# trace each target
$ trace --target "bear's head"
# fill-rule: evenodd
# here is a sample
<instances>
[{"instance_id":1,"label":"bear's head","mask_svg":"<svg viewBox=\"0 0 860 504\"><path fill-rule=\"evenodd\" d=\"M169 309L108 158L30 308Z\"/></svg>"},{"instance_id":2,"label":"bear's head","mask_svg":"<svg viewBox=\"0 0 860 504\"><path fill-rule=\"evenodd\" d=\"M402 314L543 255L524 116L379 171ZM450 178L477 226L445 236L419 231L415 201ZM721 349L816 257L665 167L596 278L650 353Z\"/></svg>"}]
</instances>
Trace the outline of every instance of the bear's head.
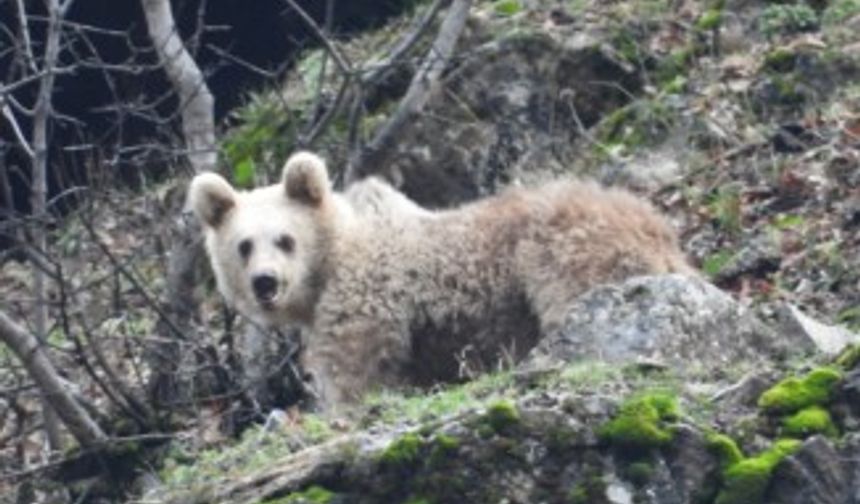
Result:
<instances>
[{"instance_id":1,"label":"bear's head","mask_svg":"<svg viewBox=\"0 0 860 504\"><path fill-rule=\"evenodd\" d=\"M193 179L189 192L189 205L204 226L207 249L220 291L229 303L246 316L261 324L272 326L307 322L312 315L313 307L324 280L324 263L331 231L332 195L325 163L313 153L301 152L292 156L286 163L281 183L248 191L235 190L225 179L214 173L200 174Z\"/></svg>"}]
</instances>

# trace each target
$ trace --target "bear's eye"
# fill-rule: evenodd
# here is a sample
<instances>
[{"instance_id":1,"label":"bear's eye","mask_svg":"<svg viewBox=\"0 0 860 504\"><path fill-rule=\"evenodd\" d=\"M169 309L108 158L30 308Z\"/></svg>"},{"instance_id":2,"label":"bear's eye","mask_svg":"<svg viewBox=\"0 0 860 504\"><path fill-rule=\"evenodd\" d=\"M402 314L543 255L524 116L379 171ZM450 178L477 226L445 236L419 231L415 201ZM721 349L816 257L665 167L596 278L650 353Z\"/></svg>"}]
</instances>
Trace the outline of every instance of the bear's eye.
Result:
<instances>
[{"instance_id":1,"label":"bear's eye","mask_svg":"<svg viewBox=\"0 0 860 504\"><path fill-rule=\"evenodd\" d=\"M276 246L284 252L287 253L291 253L294 249L294 240L291 236L284 234L279 237L276 242Z\"/></svg>"},{"instance_id":2,"label":"bear's eye","mask_svg":"<svg viewBox=\"0 0 860 504\"><path fill-rule=\"evenodd\" d=\"M253 249L253 245L250 239L244 239L239 244L238 249L240 256L244 259L248 259Z\"/></svg>"}]
</instances>

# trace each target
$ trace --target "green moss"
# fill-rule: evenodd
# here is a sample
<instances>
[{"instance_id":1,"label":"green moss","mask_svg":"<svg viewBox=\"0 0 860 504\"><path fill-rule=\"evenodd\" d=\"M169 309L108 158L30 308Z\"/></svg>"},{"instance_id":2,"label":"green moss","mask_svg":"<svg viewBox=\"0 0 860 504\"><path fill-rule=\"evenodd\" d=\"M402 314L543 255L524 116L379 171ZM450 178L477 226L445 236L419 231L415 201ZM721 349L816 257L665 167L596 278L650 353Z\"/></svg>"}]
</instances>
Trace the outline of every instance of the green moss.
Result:
<instances>
[{"instance_id":1,"label":"green moss","mask_svg":"<svg viewBox=\"0 0 860 504\"><path fill-rule=\"evenodd\" d=\"M578 484L569 492L568 499L569 504L588 504L590 501L590 497L587 488L582 484Z\"/></svg>"},{"instance_id":2,"label":"green moss","mask_svg":"<svg viewBox=\"0 0 860 504\"><path fill-rule=\"evenodd\" d=\"M498 401L489 406L483 418L483 423L491 428L494 433L501 434L507 432L514 426L518 424L520 420L520 415L515 405L508 401Z\"/></svg>"},{"instance_id":3,"label":"green moss","mask_svg":"<svg viewBox=\"0 0 860 504\"><path fill-rule=\"evenodd\" d=\"M623 448L638 450L646 450L662 446L670 442L673 436L671 431L666 424L676 419L679 415L676 397L663 393L650 393L632 399L622 405L617 416L599 429L599 435L611 444Z\"/></svg>"},{"instance_id":4,"label":"green moss","mask_svg":"<svg viewBox=\"0 0 860 504\"><path fill-rule=\"evenodd\" d=\"M708 31L718 28L722 22L723 16L722 9L713 8L715 9L709 9L702 14L696 21L696 26L699 30Z\"/></svg>"},{"instance_id":5,"label":"green moss","mask_svg":"<svg viewBox=\"0 0 860 504\"><path fill-rule=\"evenodd\" d=\"M522 6L518 0L497 0L494 5L494 9L496 13L502 16L512 16L522 11Z\"/></svg>"},{"instance_id":6,"label":"green moss","mask_svg":"<svg viewBox=\"0 0 860 504\"><path fill-rule=\"evenodd\" d=\"M834 437L838 435L838 431L832 420L830 413L825 409L819 406L810 406L799 411L783 419L782 424L783 430L783 434L792 437L804 438L814 434L822 434L827 436Z\"/></svg>"},{"instance_id":7,"label":"green moss","mask_svg":"<svg viewBox=\"0 0 860 504\"><path fill-rule=\"evenodd\" d=\"M591 504L606 501L606 483L604 479L596 469L587 467L584 472L586 477L581 481L574 485L568 493L567 500L568 504Z\"/></svg>"},{"instance_id":8,"label":"green moss","mask_svg":"<svg viewBox=\"0 0 860 504\"><path fill-rule=\"evenodd\" d=\"M431 466L439 466L443 464L451 457L455 455L458 450L460 445L460 441L458 438L444 434L438 434L433 440L429 459Z\"/></svg>"},{"instance_id":9,"label":"green moss","mask_svg":"<svg viewBox=\"0 0 860 504\"><path fill-rule=\"evenodd\" d=\"M822 367L812 371L802 378L792 377L783 380L762 394L757 404L768 413L789 414L814 405L821 405L829 401L834 385L842 379L841 371L832 367Z\"/></svg>"},{"instance_id":10,"label":"green moss","mask_svg":"<svg viewBox=\"0 0 860 504\"><path fill-rule=\"evenodd\" d=\"M628 464L622 469L622 476L637 486L644 486L653 478L654 472L654 464L648 461L639 461Z\"/></svg>"},{"instance_id":11,"label":"green moss","mask_svg":"<svg viewBox=\"0 0 860 504\"><path fill-rule=\"evenodd\" d=\"M860 345L856 344L844 349L835 360L836 364L847 370L854 368L860 361Z\"/></svg>"},{"instance_id":12,"label":"green moss","mask_svg":"<svg viewBox=\"0 0 860 504\"><path fill-rule=\"evenodd\" d=\"M284 497L271 500L264 501L263 504L329 504L335 497L334 493L320 486L314 485L301 492L294 492Z\"/></svg>"},{"instance_id":13,"label":"green moss","mask_svg":"<svg viewBox=\"0 0 860 504\"><path fill-rule=\"evenodd\" d=\"M380 461L387 466L396 467L413 464L418 459L423 442L419 436L413 433L406 433L398 439L391 442L388 447L384 450L380 456Z\"/></svg>"},{"instance_id":14,"label":"green moss","mask_svg":"<svg viewBox=\"0 0 860 504\"><path fill-rule=\"evenodd\" d=\"M856 305L845 309L839 312L836 319L838 323L845 325L848 329L856 332L860 331L860 305ZM860 346L854 345L855 350Z\"/></svg>"},{"instance_id":15,"label":"green moss","mask_svg":"<svg viewBox=\"0 0 860 504\"><path fill-rule=\"evenodd\" d=\"M735 441L725 435L717 433L712 433L707 436L708 448L718 456L722 467L727 468L740 462L744 458L742 453Z\"/></svg>"},{"instance_id":16,"label":"green moss","mask_svg":"<svg viewBox=\"0 0 860 504\"><path fill-rule=\"evenodd\" d=\"M782 73L793 71L797 59L797 55L795 52L785 48L778 48L766 54L764 61L764 67L771 71Z\"/></svg>"},{"instance_id":17,"label":"green moss","mask_svg":"<svg viewBox=\"0 0 860 504\"><path fill-rule=\"evenodd\" d=\"M689 70L695 54L694 50L690 46L673 51L658 62L654 75L656 82L664 89L676 82L679 77L686 79L685 76Z\"/></svg>"},{"instance_id":18,"label":"green moss","mask_svg":"<svg viewBox=\"0 0 860 504\"><path fill-rule=\"evenodd\" d=\"M801 442L794 440L782 440L776 442L772 448L755 457L744 459L727 467L723 473L723 484L714 504L758 504L762 502L774 469L784 458L793 453L799 448Z\"/></svg>"}]
</instances>

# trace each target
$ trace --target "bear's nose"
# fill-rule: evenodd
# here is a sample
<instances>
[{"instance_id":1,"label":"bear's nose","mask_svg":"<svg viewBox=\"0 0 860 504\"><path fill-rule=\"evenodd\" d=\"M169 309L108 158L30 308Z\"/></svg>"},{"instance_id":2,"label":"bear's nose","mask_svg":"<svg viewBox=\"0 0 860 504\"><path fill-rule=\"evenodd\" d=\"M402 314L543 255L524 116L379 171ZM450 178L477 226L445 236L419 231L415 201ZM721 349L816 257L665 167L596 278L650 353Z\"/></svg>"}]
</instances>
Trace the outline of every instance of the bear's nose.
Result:
<instances>
[{"instance_id":1,"label":"bear's nose","mask_svg":"<svg viewBox=\"0 0 860 504\"><path fill-rule=\"evenodd\" d=\"M254 276L252 280L252 287L257 298L262 301L269 301L274 298L277 290L277 280L273 275L267 273L263 274L259 274Z\"/></svg>"}]
</instances>

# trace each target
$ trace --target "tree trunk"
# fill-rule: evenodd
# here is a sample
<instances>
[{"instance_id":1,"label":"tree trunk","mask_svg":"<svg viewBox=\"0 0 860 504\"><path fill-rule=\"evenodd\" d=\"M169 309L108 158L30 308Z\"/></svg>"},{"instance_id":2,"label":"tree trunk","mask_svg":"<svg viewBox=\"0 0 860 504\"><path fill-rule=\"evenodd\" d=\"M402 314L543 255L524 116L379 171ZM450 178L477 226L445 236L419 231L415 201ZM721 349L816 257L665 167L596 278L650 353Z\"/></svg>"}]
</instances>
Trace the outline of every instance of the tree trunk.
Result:
<instances>
[{"instance_id":1,"label":"tree trunk","mask_svg":"<svg viewBox=\"0 0 860 504\"><path fill-rule=\"evenodd\" d=\"M47 197L48 123L53 112L52 105L52 97L55 79L53 70L58 60L61 27L59 0L50 0L46 3L48 10L48 20L43 69L47 72L41 77L37 100L34 109L33 130L32 134L33 144L31 202L34 225L32 236L37 251L34 255L45 254L47 247L45 231L47 226L48 216L46 205ZM38 341L46 342L48 334L48 310L45 275L41 268L34 266L34 291L35 313L34 326ZM57 450L62 449L62 441L56 416L53 412L50 397L43 397L43 412L46 430L51 449Z\"/></svg>"},{"instance_id":2,"label":"tree trunk","mask_svg":"<svg viewBox=\"0 0 860 504\"><path fill-rule=\"evenodd\" d=\"M213 170L217 161L217 152L215 147L214 106L214 99L207 86L203 75L180 38L172 12L170 0L141 0L146 19L148 31L162 66L179 98L184 140L186 144L188 160L196 173Z\"/></svg>"},{"instance_id":3,"label":"tree trunk","mask_svg":"<svg viewBox=\"0 0 860 504\"><path fill-rule=\"evenodd\" d=\"M187 158L195 173L214 170L217 162L214 121L214 100L199 69L179 36L169 0L141 0L149 34L164 70L178 96ZM198 302L194 295L194 289L199 283L198 273L201 258L205 257L200 236L200 230L196 223L178 219L169 257L167 287L164 303L164 312L172 318L172 325L160 321L157 331L163 336L165 342L152 349L149 358L153 370L152 379L149 385L150 394L157 404L168 404L182 394L177 377L181 355L181 340L188 335L192 318L197 314ZM179 328L183 334L177 334L173 328Z\"/></svg>"}]
</instances>

